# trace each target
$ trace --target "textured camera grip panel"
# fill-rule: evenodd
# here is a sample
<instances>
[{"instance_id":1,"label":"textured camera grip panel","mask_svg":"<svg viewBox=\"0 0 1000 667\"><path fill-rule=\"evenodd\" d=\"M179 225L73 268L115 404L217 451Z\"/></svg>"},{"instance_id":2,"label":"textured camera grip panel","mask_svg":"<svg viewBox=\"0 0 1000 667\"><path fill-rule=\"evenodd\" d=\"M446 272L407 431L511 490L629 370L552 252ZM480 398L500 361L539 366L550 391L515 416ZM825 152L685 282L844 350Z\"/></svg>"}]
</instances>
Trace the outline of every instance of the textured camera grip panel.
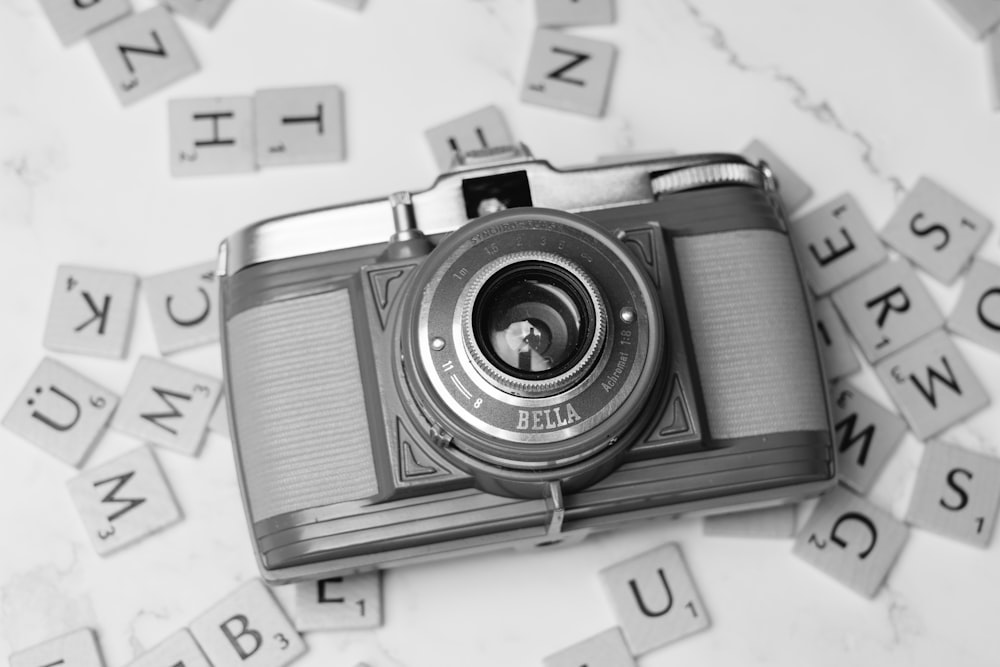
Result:
<instances>
[{"instance_id":1,"label":"textured camera grip panel","mask_svg":"<svg viewBox=\"0 0 1000 667\"><path fill-rule=\"evenodd\" d=\"M779 233L765 230L747 230L678 238L675 242L682 285L712 439L724 439L757 436L786 431L824 430L828 428L824 395L817 353L800 278L788 238Z\"/></svg>"},{"instance_id":2,"label":"textured camera grip panel","mask_svg":"<svg viewBox=\"0 0 1000 667\"><path fill-rule=\"evenodd\" d=\"M245 310L227 321L231 400L248 501L254 521L312 507L365 498L378 492L348 291L339 291L277 302Z\"/></svg>"}]
</instances>

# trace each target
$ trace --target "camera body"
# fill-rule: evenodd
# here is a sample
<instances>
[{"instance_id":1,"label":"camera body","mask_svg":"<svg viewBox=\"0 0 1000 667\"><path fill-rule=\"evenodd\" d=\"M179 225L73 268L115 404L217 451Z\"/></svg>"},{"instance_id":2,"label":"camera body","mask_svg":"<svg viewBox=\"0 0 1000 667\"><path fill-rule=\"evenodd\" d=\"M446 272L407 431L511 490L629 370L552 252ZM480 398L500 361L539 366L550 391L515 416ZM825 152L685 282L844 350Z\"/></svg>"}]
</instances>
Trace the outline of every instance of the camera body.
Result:
<instances>
[{"instance_id":1,"label":"camera body","mask_svg":"<svg viewBox=\"0 0 1000 667\"><path fill-rule=\"evenodd\" d=\"M559 171L515 148L475 155L424 191L266 220L229 237L219 252L223 353L234 450L246 512L262 575L271 582L289 582L501 548L559 544L634 521L684 513L764 506L813 496L835 481L835 468L826 390L807 300L770 171L734 155L699 155ZM391 219L396 229L390 242L338 248L338 227L385 228ZM442 231L425 237L416 225Z\"/></svg>"}]
</instances>

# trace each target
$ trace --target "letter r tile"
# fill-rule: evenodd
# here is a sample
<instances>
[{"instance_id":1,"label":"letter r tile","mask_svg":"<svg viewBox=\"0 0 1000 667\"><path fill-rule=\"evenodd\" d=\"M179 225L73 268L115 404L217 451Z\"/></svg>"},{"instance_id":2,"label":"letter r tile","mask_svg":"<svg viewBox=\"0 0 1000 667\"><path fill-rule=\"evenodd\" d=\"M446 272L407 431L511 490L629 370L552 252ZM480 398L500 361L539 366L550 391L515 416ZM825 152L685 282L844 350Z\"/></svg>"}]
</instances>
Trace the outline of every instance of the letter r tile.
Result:
<instances>
[{"instance_id":1,"label":"letter r tile","mask_svg":"<svg viewBox=\"0 0 1000 667\"><path fill-rule=\"evenodd\" d=\"M178 80L194 73L199 69L195 56L169 10L164 5L156 5L150 9L127 17L111 24L90 36L91 45L120 102L127 105L151 94Z\"/></svg>"},{"instance_id":2,"label":"letter r tile","mask_svg":"<svg viewBox=\"0 0 1000 667\"><path fill-rule=\"evenodd\" d=\"M197 454L208 425L221 393L221 382L214 378L152 357L142 357L138 362L112 423L114 428L144 440L192 456Z\"/></svg>"},{"instance_id":3,"label":"letter r tile","mask_svg":"<svg viewBox=\"0 0 1000 667\"><path fill-rule=\"evenodd\" d=\"M795 542L794 553L809 563L862 595L870 598L876 595L905 544L909 532L907 527L882 509L840 486L823 496Z\"/></svg>"},{"instance_id":4,"label":"letter r tile","mask_svg":"<svg viewBox=\"0 0 1000 667\"><path fill-rule=\"evenodd\" d=\"M678 544L668 544L604 569L600 574L624 635L633 655L639 656L686 636L707 629L711 622L688 571Z\"/></svg>"},{"instance_id":5,"label":"letter r tile","mask_svg":"<svg viewBox=\"0 0 1000 667\"><path fill-rule=\"evenodd\" d=\"M188 348L217 341L219 336L217 304L218 288L215 277L215 262L207 262L143 278L142 285L152 321L155 337L161 354L166 355Z\"/></svg>"},{"instance_id":6,"label":"letter r tile","mask_svg":"<svg viewBox=\"0 0 1000 667\"><path fill-rule=\"evenodd\" d=\"M126 357L132 326L138 282L138 277L132 274L75 266L62 265L58 268L43 340L44 347L50 350L114 358Z\"/></svg>"},{"instance_id":7,"label":"letter r tile","mask_svg":"<svg viewBox=\"0 0 1000 667\"><path fill-rule=\"evenodd\" d=\"M256 161L259 166L269 166L338 162L346 158L345 135L344 99L342 89L334 85L308 87L258 90L254 98L256 137Z\"/></svg>"},{"instance_id":8,"label":"letter r tile","mask_svg":"<svg viewBox=\"0 0 1000 667\"><path fill-rule=\"evenodd\" d=\"M103 556L142 539L180 520L181 512L151 448L144 445L99 466L85 471L68 482L69 493L97 553Z\"/></svg>"},{"instance_id":9,"label":"letter r tile","mask_svg":"<svg viewBox=\"0 0 1000 667\"><path fill-rule=\"evenodd\" d=\"M104 667L96 636L92 629L80 629L42 643L9 655L9 667Z\"/></svg>"},{"instance_id":10,"label":"letter r tile","mask_svg":"<svg viewBox=\"0 0 1000 667\"><path fill-rule=\"evenodd\" d=\"M371 628L380 626L382 622L381 595L381 572L375 571L344 577L337 577L296 583L294 615L296 627L302 631Z\"/></svg>"},{"instance_id":11,"label":"letter r tile","mask_svg":"<svg viewBox=\"0 0 1000 667\"><path fill-rule=\"evenodd\" d=\"M130 0L92 0L85 2L70 0L40 0L42 7L64 47L70 45L96 29L128 14L131 10Z\"/></svg>"},{"instance_id":12,"label":"letter r tile","mask_svg":"<svg viewBox=\"0 0 1000 667\"><path fill-rule=\"evenodd\" d=\"M127 667L212 667L205 657L201 649L188 630L182 629L134 660L128 663Z\"/></svg>"},{"instance_id":13,"label":"letter r tile","mask_svg":"<svg viewBox=\"0 0 1000 667\"><path fill-rule=\"evenodd\" d=\"M577 643L545 658L543 662L545 667L636 667L636 663L626 644L619 628L615 627Z\"/></svg>"},{"instance_id":14,"label":"letter r tile","mask_svg":"<svg viewBox=\"0 0 1000 667\"><path fill-rule=\"evenodd\" d=\"M170 153L171 174L176 177L249 172L256 170L255 144L252 97L247 96L175 99L169 101Z\"/></svg>"},{"instance_id":15,"label":"letter r tile","mask_svg":"<svg viewBox=\"0 0 1000 667\"><path fill-rule=\"evenodd\" d=\"M305 644L270 591L261 580L255 579L245 583L193 621L190 625L190 630L213 667L283 667L307 651Z\"/></svg>"},{"instance_id":16,"label":"letter r tile","mask_svg":"<svg viewBox=\"0 0 1000 667\"><path fill-rule=\"evenodd\" d=\"M610 87L615 56L615 47L608 43L572 35L558 31L541 29L536 32L530 55L521 95L522 101L596 117L603 115Z\"/></svg>"}]
</instances>

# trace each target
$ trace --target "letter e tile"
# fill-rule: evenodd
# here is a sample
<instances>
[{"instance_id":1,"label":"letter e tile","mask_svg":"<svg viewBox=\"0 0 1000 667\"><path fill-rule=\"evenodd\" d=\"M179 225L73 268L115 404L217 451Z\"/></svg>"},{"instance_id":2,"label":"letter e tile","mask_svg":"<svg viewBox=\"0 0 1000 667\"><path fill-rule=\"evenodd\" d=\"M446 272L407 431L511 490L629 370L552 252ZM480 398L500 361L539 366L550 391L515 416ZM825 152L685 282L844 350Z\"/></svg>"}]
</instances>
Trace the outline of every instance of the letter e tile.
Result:
<instances>
[{"instance_id":1,"label":"letter e tile","mask_svg":"<svg viewBox=\"0 0 1000 667\"><path fill-rule=\"evenodd\" d=\"M772 171L775 177L786 214L792 214L806 202L812 195L812 189L783 159L764 143L756 139L743 149L742 154L753 163L765 162Z\"/></svg>"},{"instance_id":2,"label":"letter e tile","mask_svg":"<svg viewBox=\"0 0 1000 667\"><path fill-rule=\"evenodd\" d=\"M705 516L703 527L704 535L749 538L789 538L794 536L796 525L796 506L788 504L772 507Z\"/></svg>"},{"instance_id":3,"label":"letter e tile","mask_svg":"<svg viewBox=\"0 0 1000 667\"><path fill-rule=\"evenodd\" d=\"M799 535L794 548L795 554L860 594L870 598L876 595L905 544L909 532L906 526L878 507L842 487L837 487L822 498Z\"/></svg>"},{"instance_id":4,"label":"letter e tile","mask_svg":"<svg viewBox=\"0 0 1000 667\"><path fill-rule=\"evenodd\" d=\"M619 628L615 627L575 644L545 658L543 662L544 667L635 667L636 663L626 644Z\"/></svg>"},{"instance_id":5,"label":"letter e tile","mask_svg":"<svg viewBox=\"0 0 1000 667\"><path fill-rule=\"evenodd\" d=\"M535 0L536 18L537 25L541 27L560 27L584 25L602 25L614 23L614 0Z\"/></svg>"},{"instance_id":6,"label":"letter e tile","mask_svg":"<svg viewBox=\"0 0 1000 667\"><path fill-rule=\"evenodd\" d=\"M196 72L199 66L191 49L166 6L156 5L150 9L127 17L111 24L90 36L91 45L120 102L127 105L151 94L178 80Z\"/></svg>"},{"instance_id":7,"label":"letter e tile","mask_svg":"<svg viewBox=\"0 0 1000 667\"><path fill-rule=\"evenodd\" d=\"M44 346L49 350L123 359L126 355L132 327L138 281L138 277L132 274L73 266L62 265L58 269L43 340Z\"/></svg>"},{"instance_id":8,"label":"letter e tile","mask_svg":"<svg viewBox=\"0 0 1000 667\"><path fill-rule=\"evenodd\" d=\"M89 629L81 629L9 655L9 667L103 667L103 662L95 633Z\"/></svg>"},{"instance_id":9,"label":"letter e tile","mask_svg":"<svg viewBox=\"0 0 1000 667\"><path fill-rule=\"evenodd\" d=\"M677 544L668 544L607 568L600 573L624 635L633 655L638 656L691 634L707 629L710 624L707 612L694 585Z\"/></svg>"},{"instance_id":10,"label":"letter e tile","mask_svg":"<svg viewBox=\"0 0 1000 667\"><path fill-rule=\"evenodd\" d=\"M183 629L168 638L127 665L127 667L212 667L204 655L201 649L188 630Z\"/></svg>"},{"instance_id":11,"label":"letter e tile","mask_svg":"<svg viewBox=\"0 0 1000 667\"><path fill-rule=\"evenodd\" d=\"M989 397L981 383L948 335L942 331L936 331L899 352L884 359L874 366L876 373L918 438L926 439L935 435L988 405Z\"/></svg>"},{"instance_id":12,"label":"letter e tile","mask_svg":"<svg viewBox=\"0 0 1000 667\"><path fill-rule=\"evenodd\" d=\"M351 629L380 627L382 620L381 585L380 572L375 571L346 577L336 577L296 583L294 613L295 625L300 631Z\"/></svg>"},{"instance_id":13,"label":"letter e tile","mask_svg":"<svg viewBox=\"0 0 1000 667\"><path fill-rule=\"evenodd\" d=\"M503 113L495 106L487 106L429 129L425 132L439 170L445 171L453 167L457 156L472 150L503 146L513 145L514 141Z\"/></svg>"},{"instance_id":14,"label":"letter e tile","mask_svg":"<svg viewBox=\"0 0 1000 667\"><path fill-rule=\"evenodd\" d=\"M208 28L213 28L229 4L230 0L163 0L173 11Z\"/></svg>"},{"instance_id":15,"label":"letter e tile","mask_svg":"<svg viewBox=\"0 0 1000 667\"><path fill-rule=\"evenodd\" d=\"M259 166L267 166L339 162L346 158L345 137L344 98L342 91L337 85L259 90L254 97L256 133L256 159Z\"/></svg>"},{"instance_id":16,"label":"letter e tile","mask_svg":"<svg viewBox=\"0 0 1000 667\"><path fill-rule=\"evenodd\" d=\"M190 630L214 667L283 667L307 651L305 644L266 585L258 578L245 583L190 624Z\"/></svg>"},{"instance_id":17,"label":"letter e tile","mask_svg":"<svg viewBox=\"0 0 1000 667\"><path fill-rule=\"evenodd\" d=\"M151 448L144 445L101 465L85 471L67 483L71 498L81 517L86 531L99 555L105 555L140 540L180 520L181 512Z\"/></svg>"},{"instance_id":18,"label":"letter e tile","mask_svg":"<svg viewBox=\"0 0 1000 667\"><path fill-rule=\"evenodd\" d=\"M91 0L84 2L77 0L40 0L42 7L61 42L65 46L72 44L98 28L126 15L132 10L129 0Z\"/></svg>"},{"instance_id":19,"label":"letter e tile","mask_svg":"<svg viewBox=\"0 0 1000 667\"><path fill-rule=\"evenodd\" d=\"M216 283L214 262L208 262L144 278L142 284L153 325L154 334L161 354L167 355L184 349L217 341L219 336L217 304L218 287Z\"/></svg>"},{"instance_id":20,"label":"letter e tile","mask_svg":"<svg viewBox=\"0 0 1000 667\"><path fill-rule=\"evenodd\" d=\"M208 424L221 393L221 381L153 357L142 357L138 362L112 422L114 428L144 440L189 455L196 455L203 439Z\"/></svg>"},{"instance_id":21,"label":"letter e tile","mask_svg":"<svg viewBox=\"0 0 1000 667\"><path fill-rule=\"evenodd\" d=\"M834 389L832 399L838 473L840 481L860 494L867 494L871 489L875 480L901 441L907 430L906 424L900 416L890 411L852 386Z\"/></svg>"},{"instance_id":22,"label":"letter e tile","mask_svg":"<svg viewBox=\"0 0 1000 667\"><path fill-rule=\"evenodd\" d=\"M1000 353L1000 266L977 258L973 263L965 279L965 283L958 301L948 319L947 326L953 332L987 347L995 352Z\"/></svg>"},{"instance_id":23,"label":"letter e tile","mask_svg":"<svg viewBox=\"0 0 1000 667\"><path fill-rule=\"evenodd\" d=\"M537 30L532 46L521 96L522 101L596 117L603 115L610 87L615 56L615 47L611 44L552 30Z\"/></svg>"},{"instance_id":24,"label":"letter e tile","mask_svg":"<svg viewBox=\"0 0 1000 667\"><path fill-rule=\"evenodd\" d=\"M887 257L885 248L858 204L850 194L844 194L789 224L789 233L807 281L814 294L823 296L881 263Z\"/></svg>"},{"instance_id":25,"label":"letter e tile","mask_svg":"<svg viewBox=\"0 0 1000 667\"><path fill-rule=\"evenodd\" d=\"M983 548L988 547L992 537L1000 503L1000 459L973 452L959 447L937 443L930 443L926 446L907 516L907 521L915 526Z\"/></svg>"},{"instance_id":26,"label":"letter e tile","mask_svg":"<svg viewBox=\"0 0 1000 667\"><path fill-rule=\"evenodd\" d=\"M171 174L176 177L249 172L256 170L253 112L253 99L248 96L174 99L169 101L170 154Z\"/></svg>"},{"instance_id":27,"label":"letter e tile","mask_svg":"<svg viewBox=\"0 0 1000 667\"><path fill-rule=\"evenodd\" d=\"M2 421L4 426L67 464L77 467L81 465L105 429L118 404L118 397L65 365L50 358L44 358Z\"/></svg>"}]
</instances>

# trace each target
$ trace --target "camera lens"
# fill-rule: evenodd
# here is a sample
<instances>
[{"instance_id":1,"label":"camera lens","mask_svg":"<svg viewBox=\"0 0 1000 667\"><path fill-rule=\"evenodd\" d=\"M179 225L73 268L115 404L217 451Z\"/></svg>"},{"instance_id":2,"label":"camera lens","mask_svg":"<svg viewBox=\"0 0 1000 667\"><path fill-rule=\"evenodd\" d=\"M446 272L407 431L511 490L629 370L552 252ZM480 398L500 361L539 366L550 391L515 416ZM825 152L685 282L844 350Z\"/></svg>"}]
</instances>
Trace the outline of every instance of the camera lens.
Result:
<instances>
[{"instance_id":1,"label":"camera lens","mask_svg":"<svg viewBox=\"0 0 1000 667\"><path fill-rule=\"evenodd\" d=\"M487 281L475 302L472 318L474 337L487 360L512 376L525 380L542 380L556 377L573 367L586 351L594 334L594 308L582 283L562 267L538 262L523 262L506 267Z\"/></svg>"}]
</instances>

